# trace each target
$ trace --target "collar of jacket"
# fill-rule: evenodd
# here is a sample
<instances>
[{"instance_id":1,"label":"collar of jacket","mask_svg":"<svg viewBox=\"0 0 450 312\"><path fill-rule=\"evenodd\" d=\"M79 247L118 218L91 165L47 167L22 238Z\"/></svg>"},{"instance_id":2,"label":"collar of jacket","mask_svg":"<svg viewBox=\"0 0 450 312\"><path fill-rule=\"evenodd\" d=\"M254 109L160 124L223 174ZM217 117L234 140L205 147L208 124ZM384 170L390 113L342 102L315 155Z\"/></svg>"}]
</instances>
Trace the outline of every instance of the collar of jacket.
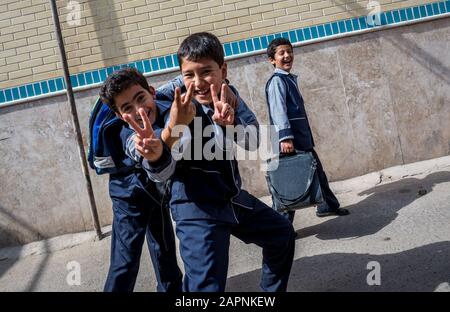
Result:
<instances>
[{"instance_id":1,"label":"collar of jacket","mask_svg":"<svg viewBox=\"0 0 450 312\"><path fill-rule=\"evenodd\" d=\"M274 73L277 73L285 75L290 75L294 77L295 78L299 77L298 76L294 74L287 72L279 68L275 68Z\"/></svg>"}]
</instances>

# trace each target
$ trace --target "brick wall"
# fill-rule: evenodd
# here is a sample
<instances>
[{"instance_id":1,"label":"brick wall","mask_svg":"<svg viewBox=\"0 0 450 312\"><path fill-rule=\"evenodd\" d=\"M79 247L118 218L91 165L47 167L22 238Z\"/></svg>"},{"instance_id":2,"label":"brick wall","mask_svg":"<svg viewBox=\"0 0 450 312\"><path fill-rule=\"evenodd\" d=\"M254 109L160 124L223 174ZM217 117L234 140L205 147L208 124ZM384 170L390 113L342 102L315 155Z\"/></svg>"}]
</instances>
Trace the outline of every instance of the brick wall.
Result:
<instances>
[{"instance_id":1,"label":"brick wall","mask_svg":"<svg viewBox=\"0 0 450 312\"><path fill-rule=\"evenodd\" d=\"M71 25L67 22L70 11L68 8L69 0L57 0L63 35L71 73L75 73L167 54L175 52L180 42L189 34L200 31L210 31L217 35L223 43L346 18L368 14L367 5L368 1L340 0L212 0L204 1L190 0L78 0L81 9L80 14L79 25ZM2 0L0 6L0 89L46 79L62 76L61 66L53 28L50 6L48 0ZM433 2L435 0L379 0L382 11Z\"/></svg>"}]
</instances>

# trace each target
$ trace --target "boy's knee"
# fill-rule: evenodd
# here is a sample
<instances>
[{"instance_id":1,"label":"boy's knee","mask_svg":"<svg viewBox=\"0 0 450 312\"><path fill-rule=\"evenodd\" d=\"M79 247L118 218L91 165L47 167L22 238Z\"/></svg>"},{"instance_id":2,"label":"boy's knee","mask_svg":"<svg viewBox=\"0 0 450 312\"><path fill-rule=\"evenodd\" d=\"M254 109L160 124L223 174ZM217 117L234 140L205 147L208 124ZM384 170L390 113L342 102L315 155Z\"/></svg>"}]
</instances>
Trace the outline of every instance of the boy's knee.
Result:
<instances>
[{"instance_id":1,"label":"boy's knee","mask_svg":"<svg viewBox=\"0 0 450 312\"><path fill-rule=\"evenodd\" d=\"M276 234L277 238L277 243L281 248L281 246L285 247L289 246L290 247L295 243L296 233L294 228L291 222L286 218L278 214L279 218L283 220L281 221L280 219L280 225Z\"/></svg>"},{"instance_id":2,"label":"boy's knee","mask_svg":"<svg viewBox=\"0 0 450 312\"><path fill-rule=\"evenodd\" d=\"M286 218L284 216L283 218L285 221L285 225L283 229L283 236L285 239L285 241L290 248L295 245L295 239L297 235L292 223Z\"/></svg>"}]
</instances>

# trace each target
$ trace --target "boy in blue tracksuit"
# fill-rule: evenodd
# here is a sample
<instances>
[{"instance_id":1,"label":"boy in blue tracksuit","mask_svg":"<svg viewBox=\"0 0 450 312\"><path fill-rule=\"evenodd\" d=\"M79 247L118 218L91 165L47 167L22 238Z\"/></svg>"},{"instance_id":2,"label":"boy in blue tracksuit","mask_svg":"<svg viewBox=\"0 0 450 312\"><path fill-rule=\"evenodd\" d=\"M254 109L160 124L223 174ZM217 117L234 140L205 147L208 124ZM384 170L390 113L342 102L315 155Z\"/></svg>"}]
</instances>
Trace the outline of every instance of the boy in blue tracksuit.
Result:
<instances>
[{"instance_id":1,"label":"boy in blue tracksuit","mask_svg":"<svg viewBox=\"0 0 450 312\"><path fill-rule=\"evenodd\" d=\"M184 291L224 291L227 277L230 237L231 233L246 243L254 243L263 248L263 259L262 276L260 286L265 291L286 291L294 253L295 241L295 233L291 224L272 209L241 188L241 180L236 159L230 156L229 141L222 139L227 127L253 125L246 136L231 136L231 140L247 148L256 148L256 144L250 144L249 139L257 140L258 123L254 115L242 101L235 109L225 101L225 81L227 73L227 68L221 43L215 36L209 33L197 33L185 38L177 52L184 83L193 94L193 103L170 112L170 117L161 133L162 140L182 154L182 159L174 161L165 169L172 168L170 206L173 217L176 223L176 232L180 242L180 252L185 266ZM188 125L189 131L180 132L175 131L176 125ZM207 151L212 151L215 156L211 158Z\"/></svg>"},{"instance_id":2,"label":"boy in blue tracksuit","mask_svg":"<svg viewBox=\"0 0 450 312\"><path fill-rule=\"evenodd\" d=\"M162 195L164 191L163 186L150 180L146 172L152 166L157 169L171 159L162 157L164 147L160 141L155 143L159 153L154 153L148 160L143 158L135 147L136 134L124 121L123 126L117 136L108 138L118 149L123 151L123 162L131 165L127 172L110 174L109 185L110 196L113 204L113 218L111 244L111 253L109 273L104 287L104 291L133 291L139 267L143 243L146 236L149 250L156 276L158 291L176 292L181 291L182 275L177 263L174 235L168 208L164 206ZM144 76L133 68L125 68L111 74L103 85L100 92L101 100L109 106L121 120L130 119L142 122L137 110L141 109L152 122L158 122L158 117L162 116L170 105L163 106L156 98L167 100L164 93L155 91L147 82ZM175 87L168 84L163 91L171 90Z\"/></svg>"},{"instance_id":3,"label":"boy in blue tracksuit","mask_svg":"<svg viewBox=\"0 0 450 312\"><path fill-rule=\"evenodd\" d=\"M278 140L280 144L280 152L287 154L295 152L295 150L312 152L317 162L317 169L319 181L324 199L324 203L318 206L316 215L320 217L332 215L338 215L340 216L350 214L347 209L339 208L340 204L330 188L328 182L327 178L317 154L314 149L314 142L311 130L309 124L302 96L297 85L297 76L290 73L293 65L294 57L292 45L288 39L282 38L277 38L272 40L267 49L268 59L275 68L265 87L266 97L269 108L269 117L271 124L275 126L278 134ZM281 213L293 223L295 211Z\"/></svg>"}]
</instances>

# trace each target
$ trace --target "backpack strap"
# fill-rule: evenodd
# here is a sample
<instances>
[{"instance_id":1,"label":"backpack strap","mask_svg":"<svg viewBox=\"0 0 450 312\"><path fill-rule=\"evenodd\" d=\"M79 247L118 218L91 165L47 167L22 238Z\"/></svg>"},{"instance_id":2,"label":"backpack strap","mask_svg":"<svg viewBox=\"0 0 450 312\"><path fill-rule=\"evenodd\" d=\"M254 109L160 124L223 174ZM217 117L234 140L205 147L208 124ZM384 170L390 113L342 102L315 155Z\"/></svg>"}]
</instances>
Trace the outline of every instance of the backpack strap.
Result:
<instances>
[{"instance_id":1,"label":"backpack strap","mask_svg":"<svg viewBox=\"0 0 450 312\"><path fill-rule=\"evenodd\" d=\"M100 109L102 108L103 104L101 101L100 97L98 97L90 113L89 118L89 131L88 152L88 162L91 168L92 169L96 170L96 168L94 162L94 141L98 139L97 135L95 134L94 125L95 122Z\"/></svg>"}]
</instances>

